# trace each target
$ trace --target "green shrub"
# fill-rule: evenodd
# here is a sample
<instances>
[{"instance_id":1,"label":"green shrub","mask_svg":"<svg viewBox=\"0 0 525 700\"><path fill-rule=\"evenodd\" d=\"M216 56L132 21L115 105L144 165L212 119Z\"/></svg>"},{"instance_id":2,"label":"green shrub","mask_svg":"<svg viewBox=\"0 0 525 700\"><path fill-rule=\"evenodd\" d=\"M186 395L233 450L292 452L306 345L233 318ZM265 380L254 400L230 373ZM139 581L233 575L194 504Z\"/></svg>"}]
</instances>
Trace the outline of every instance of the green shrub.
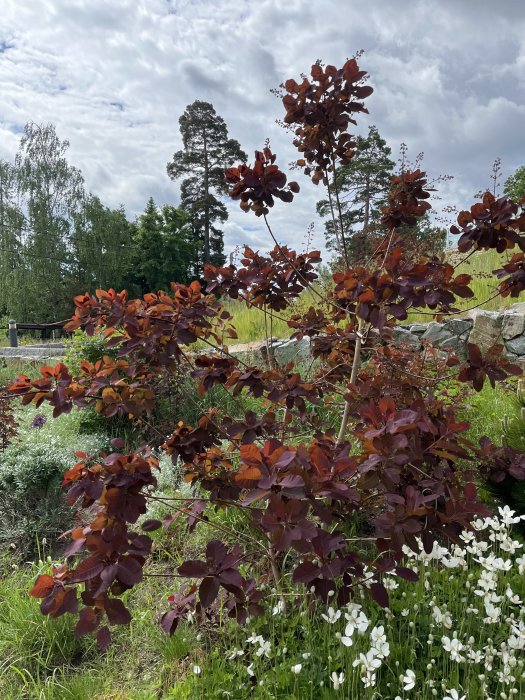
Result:
<instances>
[{"instance_id":1,"label":"green shrub","mask_svg":"<svg viewBox=\"0 0 525 700\"><path fill-rule=\"evenodd\" d=\"M34 553L35 544L44 537L51 540L68 528L72 519L72 511L66 504L60 484L64 472L75 463L74 451L81 450L92 454L109 447L109 438L104 434L79 435L82 415L78 410L57 420L46 420L52 416L48 408L37 410L30 408L19 412L19 436L0 455L0 547L6 547L13 544L26 555ZM31 427L34 422L42 427Z\"/></svg>"},{"instance_id":2,"label":"green shrub","mask_svg":"<svg viewBox=\"0 0 525 700\"><path fill-rule=\"evenodd\" d=\"M84 360L94 363L100 359L105 355L115 358L118 350L112 348L108 348L103 334L99 332L91 336L79 329L73 332L70 338L66 339L65 344L66 349L64 362L75 376L79 374L80 370L80 363Z\"/></svg>"}]
</instances>

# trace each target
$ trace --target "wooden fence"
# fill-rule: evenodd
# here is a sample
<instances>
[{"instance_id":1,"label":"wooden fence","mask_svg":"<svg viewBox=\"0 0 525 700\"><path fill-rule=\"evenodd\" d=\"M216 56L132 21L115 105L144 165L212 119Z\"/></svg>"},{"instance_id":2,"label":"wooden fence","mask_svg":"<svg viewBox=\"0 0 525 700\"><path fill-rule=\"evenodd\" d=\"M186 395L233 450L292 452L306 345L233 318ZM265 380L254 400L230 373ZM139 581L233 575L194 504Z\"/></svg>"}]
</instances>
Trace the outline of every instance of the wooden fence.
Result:
<instances>
[{"instance_id":1,"label":"wooden fence","mask_svg":"<svg viewBox=\"0 0 525 700\"><path fill-rule=\"evenodd\" d=\"M14 348L18 347L18 334L20 330L35 331L40 331L42 340L50 337L54 338L57 332L62 333L64 325L67 323L67 320L59 321L48 323L23 323L10 319L8 328L2 328L1 330L8 330L9 336L9 343L10 347Z\"/></svg>"}]
</instances>

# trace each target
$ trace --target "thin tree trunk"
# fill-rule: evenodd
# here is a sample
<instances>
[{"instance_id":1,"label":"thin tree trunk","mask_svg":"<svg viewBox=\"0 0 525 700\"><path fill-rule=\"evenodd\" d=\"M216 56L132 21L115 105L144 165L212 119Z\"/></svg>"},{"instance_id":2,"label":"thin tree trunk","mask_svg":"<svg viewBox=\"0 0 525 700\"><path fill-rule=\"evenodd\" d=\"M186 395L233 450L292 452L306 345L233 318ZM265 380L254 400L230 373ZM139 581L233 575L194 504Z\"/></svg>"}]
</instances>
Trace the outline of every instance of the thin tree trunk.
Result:
<instances>
[{"instance_id":1,"label":"thin tree trunk","mask_svg":"<svg viewBox=\"0 0 525 700\"><path fill-rule=\"evenodd\" d=\"M207 147L206 130L204 129L203 133L204 155L204 180L205 200L204 215L205 213L204 228L204 263L206 264L210 262L210 228L209 205L209 168Z\"/></svg>"},{"instance_id":2,"label":"thin tree trunk","mask_svg":"<svg viewBox=\"0 0 525 700\"><path fill-rule=\"evenodd\" d=\"M370 177L368 172L366 176L365 197L364 219L363 224L363 234L366 235L368 231L369 224L370 210Z\"/></svg>"}]
</instances>

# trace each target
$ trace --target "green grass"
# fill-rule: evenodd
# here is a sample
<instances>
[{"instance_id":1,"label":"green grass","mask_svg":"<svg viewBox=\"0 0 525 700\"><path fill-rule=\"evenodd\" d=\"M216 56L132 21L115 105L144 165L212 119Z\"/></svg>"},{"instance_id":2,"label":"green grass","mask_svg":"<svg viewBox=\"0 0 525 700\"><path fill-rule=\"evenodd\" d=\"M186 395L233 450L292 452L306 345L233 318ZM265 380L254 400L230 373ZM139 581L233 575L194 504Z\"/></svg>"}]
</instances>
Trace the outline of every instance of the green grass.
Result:
<instances>
[{"instance_id":1,"label":"green grass","mask_svg":"<svg viewBox=\"0 0 525 700\"><path fill-rule=\"evenodd\" d=\"M494 251L482 251L474 254L464 262L459 261L467 256L456 253L450 253L450 259L453 265L459 263L456 274L469 274L473 278L470 285L474 293L474 299L458 300L458 308L465 310L486 300L479 308L486 310L498 310L503 309L519 301L525 301L525 292L518 297L494 297L497 291L498 281L491 271L501 267L512 252L506 255L499 255ZM232 341L241 343L261 340L268 336L287 338L293 333L285 321L292 315L306 311L310 305L317 306L320 298L310 292L304 292L291 308L279 313L271 318L269 312L266 317L262 310L247 306L238 302L228 301L225 306L234 318L233 322L238 334L238 340ZM430 313L414 313L409 315L409 322L430 322L434 314Z\"/></svg>"},{"instance_id":2,"label":"green grass","mask_svg":"<svg viewBox=\"0 0 525 700\"><path fill-rule=\"evenodd\" d=\"M129 627L113 629L114 644L106 654L99 654L92 636L76 638L74 634L75 619L69 614L54 620L40 614L38 601L29 597L28 591L39 571L49 570L47 563L11 568L7 555L3 562L3 576L0 580L0 697L4 700L97 700L131 700L161 698L185 671L187 658L197 644L195 629L182 627L177 636L169 637L163 633L156 618L157 612L164 608L166 595L165 582L160 586L157 579L148 579L144 585L126 596L126 600L133 612L133 621Z\"/></svg>"},{"instance_id":3,"label":"green grass","mask_svg":"<svg viewBox=\"0 0 525 700\"><path fill-rule=\"evenodd\" d=\"M525 291L517 297L503 297L496 295L499 281L492 273L494 269L499 269L512 256L512 252L500 255L493 250L476 252L464 262L459 262L467 256L455 252L449 254L449 259L452 264L457 265L456 274L469 274L472 278L470 286L475 295L472 299L458 299L457 307L460 309L460 313L475 306L483 310L494 311L505 309L517 302L525 301ZM432 321L432 313L414 313L409 315L409 321L424 323Z\"/></svg>"},{"instance_id":4,"label":"green grass","mask_svg":"<svg viewBox=\"0 0 525 700\"><path fill-rule=\"evenodd\" d=\"M428 682L469 691L468 700L481 700L479 674L483 672L483 664L468 666L452 663L443 650L440 637L458 632L460 639L474 638L473 647L481 650L491 637L498 647L505 626L484 625L476 614L465 614L466 607L479 603L471 584L481 571L471 555L467 570L420 565L420 581L410 585L398 579L399 588L392 592L389 615L365 597L356 597L370 621L366 633L354 633L351 647L344 646L338 636L346 633L344 615L333 625L322 619L325 606L295 605L290 598L286 613L273 614L272 610L278 599L269 587L265 597L266 615L251 620L244 628L230 621L219 629L196 625L181 627L173 637L164 636L155 619L155 611L164 608L164 583L151 578L126 597L134 615L130 627L114 629L115 643L105 655L98 654L91 637L76 639L73 633L74 620L69 615L54 621L40 615L37 604L26 592L41 565L5 572L0 587L0 698L8 700L208 700L223 698L266 700L329 700L338 697L348 700L368 700L399 697L420 700L433 698ZM354 661L370 649L370 630L382 624L391 651L377 675L377 688L364 688ZM501 575L497 592L503 595L508 584L522 599L525 593L525 580L517 572ZM430 612L433 605L446 606L453 622L451 629L435 623ZM408 669L414 669L418 683L413 692L404 694L398 678ZM269 655L257 655L258 644L247 641L258 634L270 644ZM333 671L346 677L340 691L336 694L329 679ZM521 610L503 601L503 617ZM494 673L488 675L493 691L501 688ZM520 693L525 691L519 672L515 686ZM301 663L301 671L296 675L291 668ZM232 657L234 649L243 653Z\"/></svg>"}]
</instances>

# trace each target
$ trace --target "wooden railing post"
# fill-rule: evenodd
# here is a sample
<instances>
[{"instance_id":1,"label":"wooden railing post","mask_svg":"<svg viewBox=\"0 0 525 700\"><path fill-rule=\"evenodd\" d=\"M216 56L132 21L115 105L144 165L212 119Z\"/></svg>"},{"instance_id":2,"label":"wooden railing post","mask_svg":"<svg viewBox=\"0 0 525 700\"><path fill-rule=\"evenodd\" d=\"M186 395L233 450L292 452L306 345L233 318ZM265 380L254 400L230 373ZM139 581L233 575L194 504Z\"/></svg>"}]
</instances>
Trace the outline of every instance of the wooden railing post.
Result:
<instances>
[{"instance_id":1,"label":"wooden railing post","mask_svg":"<svg viewBox=\"0 0 525 700\"><path fill-rule=\"evenodd\" d=\"M16 320L10 319L8 323L9 327L9 342L11 348L17 348L18 346L17 327Z\"/></svg>"}]
</instances>

